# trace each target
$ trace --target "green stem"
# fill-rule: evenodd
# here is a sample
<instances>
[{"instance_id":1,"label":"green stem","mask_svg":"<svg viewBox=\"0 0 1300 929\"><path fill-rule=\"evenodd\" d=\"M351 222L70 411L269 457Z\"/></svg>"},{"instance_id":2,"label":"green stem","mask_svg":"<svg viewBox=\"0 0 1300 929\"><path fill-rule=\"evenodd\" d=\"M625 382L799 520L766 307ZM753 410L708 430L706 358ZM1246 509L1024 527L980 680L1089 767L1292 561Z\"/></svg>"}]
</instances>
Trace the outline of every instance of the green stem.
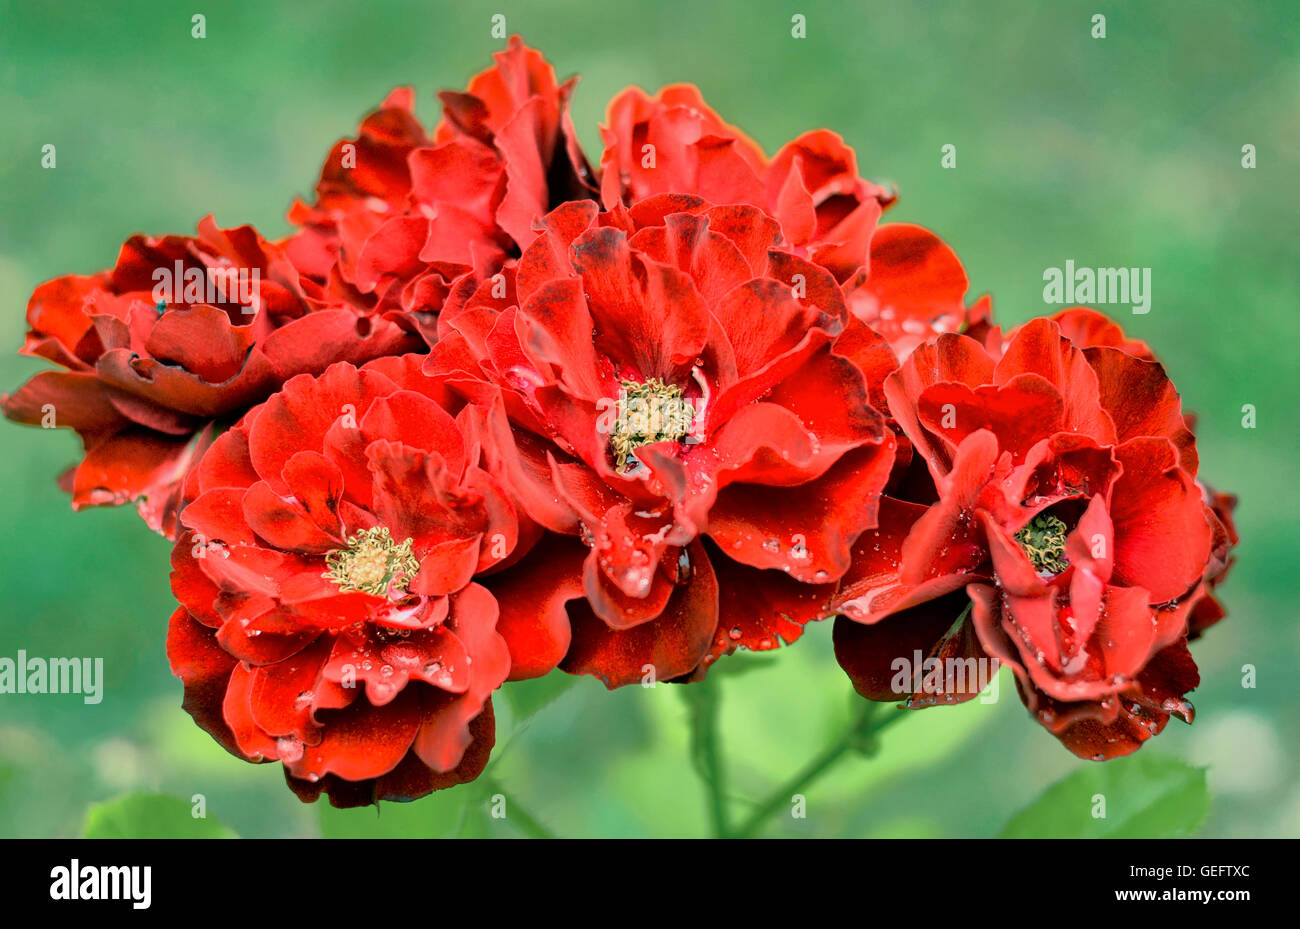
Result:
<instances>
[{"instance_id":1,"label":"green stem","mask_svg":"<svg viewBox=\"0 0 1300 929\"><path fill-rule=\"evenodd\" d=\"M687 702L691 720L691 758L696 771L706 786L710 820L714 836L718 838L730 837L726 795L726 774L721 752L718 722L721 696L718 682L712 677L705 678L682 688L682 693Z\"/></svg>"},{"instance_id":2,"label":"green stem","mask_svg":"<svg viewBox=\"0 0 1300 929\"><path fill-rule=\"evenodd\" d=\"M867 756L874 755L877 749L876 736L887 727L904 715L900 710L877 716L877 709L882 705L870 701L862 700L853 719L841 735L803 768L756 807L750 815L734 832L735 837L748 838L757 836L772 815L789 806L793 795L804 792L853 748Z\"/></svg>"},{"instance_id":3,"label":"green stem","mask_svg":"<svg viewBox=\"0 0 1300 929\"><path fill-rule=\"evenodd\" d=\"M509 797L496 780L488 780L486 786L489 794L496 793L506 794L508 806L507 819L528 837L536 839L552 839L556 836L545 826L531 815L513 798Z\"/></svg>"}]
</instances>

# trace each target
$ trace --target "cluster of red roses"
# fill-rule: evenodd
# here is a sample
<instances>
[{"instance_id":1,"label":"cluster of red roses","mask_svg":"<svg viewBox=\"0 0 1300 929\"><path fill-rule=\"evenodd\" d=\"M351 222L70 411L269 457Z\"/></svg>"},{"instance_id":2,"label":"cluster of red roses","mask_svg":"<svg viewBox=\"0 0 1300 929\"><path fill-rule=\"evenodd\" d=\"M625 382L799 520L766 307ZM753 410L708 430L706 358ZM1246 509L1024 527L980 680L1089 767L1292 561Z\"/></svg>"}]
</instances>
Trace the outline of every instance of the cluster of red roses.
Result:
<instances>
[{"instance_id":1,"label":"cluster of red roses","mask_svg":"<svg viewBox=\"0 0 1300 929\"><path fill-rule=\"evenodd\" d=\"M297 795L347 805L411 798L476 777L494 744L491 694L505 683L556 671L597 676L610 688L656 680L692 682L728 653L794 642L808 622L835 615L835 653L863 697L920 706L969 700L981 686L952 671L971 658L1010 664L1027 707L1076 754L1102 759L1133 751L1176 714L1189 721L1197 672L1186 643L1223 614L1212 595L1230 560L1232 501L1198 484L1195 442L1175 391L1146 346L1082 307L1002 333L985 298L967 307L965 271L945 243L917 225L877 223L895 195L858 177L854 153L831 131L807 132L769 157L686 86L622 93L610 103L598 169L581 153L567 109L571 92L538 53L515 39L463 93L442 92L443 118L430 137L412 113L412 93L399 89L328 155L313 202L293 205L294 234L279 242L203 220L196 236L132 237L111 272L44 283L31 298L26 352L58 363L3 400L10 419L75 428L86 455L62 480L76 507L135 501L148 524L174 541L169 654L191 715L229 750L250 761L280 760ZM897 661L919 653L945 671L898 686ZM242 296L204 285L238 278Z\"/></svg>"}]
</instances>

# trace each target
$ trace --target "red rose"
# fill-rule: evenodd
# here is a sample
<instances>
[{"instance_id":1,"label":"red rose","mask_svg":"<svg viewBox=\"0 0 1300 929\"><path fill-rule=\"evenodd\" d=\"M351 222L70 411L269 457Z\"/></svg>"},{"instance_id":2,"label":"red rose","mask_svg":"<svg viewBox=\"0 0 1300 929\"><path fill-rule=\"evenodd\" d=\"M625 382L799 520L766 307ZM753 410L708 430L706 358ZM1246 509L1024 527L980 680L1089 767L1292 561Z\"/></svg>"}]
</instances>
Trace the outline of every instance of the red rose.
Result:
<instances>
[{"instance_id":1,"label":"red rose","mask_svg":"<svg viewBox=\"0 0 1300 929\"><path fill-rule=\"evenodd\" d=\"M552 67L514 36L506 50L495 54L497 64L471 80L467 93L442 91L444 118L430 140L413 113L413 95L407 87L395 91L362 124L357 138L336 143L323 167L314 205L296 202L288 218L304 228L285 243L289 254L302 272L321 284L330 298L386 314L406 314L429 334L451 282L470 270L484 278L496 272L504 259L533 240L532 220L565 199L593 195L591 171L578 146L567 108L576 78L558 85Z\"/></svg>"},{"instance_id":2,"label":"red rose","mask_svg":"<svg viewBox=\"0 0 1300 929\"><path fill-rule=\"evenodd\" d=\"M1103 346L1121 349L1129 355L1149 361L1156 361L1155 355L1145 342L1127 336L1119 325L1101 313L1088 307L1077 306L1068 308L1048 317L1058 325L1062 334L1080 348ZM979 341L993 357L1000 357L1004 349L1004 344L1013 338L1019 329L1013 329L1004 336L1000 328L992 324L991 311L976 313L976 307L971 307L973 317L967 327L961 331ZM1186 415L1190 423L1191 414Z\"/></svg>"},{"instance_id":3,"label":"red rose","mask_svg":"<svg viewBox=\"0 0 1300 929\"><path fill-rule=\"evenodd\" d=\"M22 353L47 358L68 370L39 373L2 402L5 415L19 422L75 428L84 442L85 458L62 482L72 493L74 507L139 501L141 514L152 528L172 537L180 479L210 440L209 422L237 417L295 374L321 371L337 359L358 362L419 346L418 338L387 321L360 317L353 310L325 306L311 282L304 282L282 252L247 226L221 231L210 216L199 224L198 236L132 237L123 246L114 269L91 276L65 276L36 289L26 310L30 329Z\"/></svg>"},{"instance_id":4,"label":"red rose","mask_svg":"<svg viewBox=\"0 0 1300 929\"><path fill-rule=\"evenodd\" d=\"M280 760L291 788L306 800L326 791L339 806L415 797L477 777L494 742L490 696L511 670L508 646L497 628L497 601L478 581L480 574L518 556L520 524L500 485L481 467L481 418L474 408L459 409L420 369L423 355L380 359L359 369L343 362L319 376L296 378L215 441L191 477L191 501L180 516L186 531L174 549L172 585L181 606L172 618L168 647L174 672L185 681L185 707L227 750L252 761Z\"/></svg>"},{"instance_id":5,"label":"red rose","mask_svg":"<svg viewBox=\"0 0 1300 929\"><path fill-rule=\"evenodd\" d=\"M999 360L972 339L950 334L918 348L884 384L890 409L919 458L890 488L912 500L885 498L878 529L861 537L836 605L846 618L836 624L836 653L861 693L873 699L897 699L882 686L896 657L913 655L1000 660L1012 667L1026 705L1072 750L1086 757L1108 757L1133 751L1174 713L1191 720L1184 694L1197 685L1195 667L1185 649L1190 613L1227 562L1228 533L1215 544L1217 518L1196 482L1197 456L1177 395L1160 365L1106 344L1081 349L1051 320L1036 320L1016 330ZM946 682L914 699L914 706L968 699L980 688ZM973 605L969 622L958 616L968 596Z\"/></svg>"},{"instance_id":6,"label":"red rose","mask_svg":"<svg viewBox=\"0 0 1300 929\"><path fill-rule=\"evenodd\" d=\"M939 334L964 332L990 325L991 309L986 297L967 309L964 301L968 281L963 266L952 249L933 233L919 226L903 223L892 223L877 227L871 237L866 273L857 277L846 289L850 311L886 339L898 358L905 358L917 346Z\"/></svg>"},{"instance_id":7,"label":"red rose","mask_svg":"<svg viewBox=\"0 0 1300 929\"><path fill-rule=\"evenodd\" d=\"M602 214L592 202L570 202L547 215L500 297L487 285L456 293L440 319L441 336L426 369L471 398L489 381L506 391L505 415L491 417L499 470L525 510L553 533L575 538L549 541L499 580L514 589L532 589L548 608L502 595L503 623L565 629L564 603L572 615L572 642L562 667L574 673L593 673L611 687L639 681L650 664L659 679L689 674L736 647L769 648L798 637L805 622L822 616L833 583L848 569L850 545L874 521L878 496L892 464L894 440L870 402L868 378L852 357L885 365L871 374L877 383L894 364L887 347L864 327L842 352L835 343L849 317L834 277L816 265L777 247L778 224L753 206L714 206L694 197L662 196Z\"/></svg>"},{"instance_id":8,"label":"red rose","mask_svg":"<svg viewBox=\"0 0 1300 929\"><path fill-rule=\"evenodd\" d=\"M605 147L601 160L601 196L606 209L629 205L658 194L692 194L713 203L748 204L762 209L779 223L785 245L829 270L842 282L861 270L866 258L867 246L882 210L894 201L895 194L858 177L855 152L836 134L826 129L806 133L785 145L770 161L754 141L726 123L707 105L694 85L680 84L666 87L652 98L636 87L625 90L610 102L602 135Z\"/></svg>"},{"instance_id":9,"label":"red rose","mask_svg":"<svg viewBox=\"0 0 1300 929\"><path fill-rule=\"evenodd\" d=\"M742 203L758 207L778 221L786 248L827 268L844 286L849 310L885 338L900 358L934 333L958 331L987 317L987 303L968 311L963 302L968 280L957 257L935 234L907 223L876 227L882 210L893 204L896 195L859 177L854 151L836 134L826 130L809 131L786 145L770 161L755 142L717 116L693 85L671 85L652 98L636 87L622 92L610 103L602 134L606 147L602 160L601 195L606 208L633 203L657 194L690 194L714 203Z\"/></svg>"}]
</instances>

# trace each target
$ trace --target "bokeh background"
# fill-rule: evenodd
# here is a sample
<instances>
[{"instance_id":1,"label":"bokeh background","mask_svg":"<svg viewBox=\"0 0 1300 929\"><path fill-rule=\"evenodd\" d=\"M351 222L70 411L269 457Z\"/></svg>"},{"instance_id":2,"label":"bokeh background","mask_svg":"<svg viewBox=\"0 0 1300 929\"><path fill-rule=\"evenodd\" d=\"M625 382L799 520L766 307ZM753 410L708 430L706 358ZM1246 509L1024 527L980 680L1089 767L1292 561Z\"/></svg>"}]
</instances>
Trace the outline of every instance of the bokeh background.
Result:
<instances>
[{"instance_id":1,"label":"bokeh background","mask_svg":"<svg viewBox=\"0 0 1300 929\"><path fill-rule=\"evenodd\" d=\"M573 115L594 162L605 101L622 86L696 82L712 105L771 151L804 129L831 126L856 148L863 175L899 184L903 199L886 218L924 223L946 237L965 261L975 294L989 291L1004 325L1044 313L1042 271L1065 264L1152 268L1152 312L1142 317L1111 307L1130 332L1154 345L1198 420L1203 478L1240 495L1238 562L1223 593L1231 615L1194 648L1203 677L1195 726L1175 723L1142 751L1207 767L1212 802L1201 836L1300 836L1300 626L1296 616L1297 342L1300 338L1300 55L1294 2L1021 3L711 2L695 0L294 3L266 1L88 3L3 1L0 12L0 347L20 347L26 297L41 280L111 266L121 241L134 232L189 232L204 213L280 237L291 196L309 193L326 151L396 84L414 84L423 120L436 121L436 89L461 88L503 43L489 34L492 13L545 52L561 76L582 74ZM0 836L78 835L90 805L132 790L207 797L208 813L242 836L442 832L437 801L341 815L298 803L274 766L249 766L223 753L184 713L162 646L171 601L166 546L126 510L71 513L53 477L77 456L73 435L0 424L0 655L103 656L106 697L95 707L74 696L0 696ZM675 687L615 692L584 678L527 721L507 706L493 778L524 809L559 835L693 836L706 832L705 798L687 763L686 707ZM843 836L989 836L1056 780L1086 767L1029 719L1004 677L998 703L921 711L888 730L877 758L848 760L808 792L808 819L778 823L772 834ZM849 714L850 687L832 659L828 623L770 661L757 660L723 682L722 730L738 807L780 783L818 750ZM0 389L12 389L42 365L0 354ZM207 38L191 39L191 13L207 15ZM43 144L57 145L57 169L40 168ZM807 39L791 38L792 14L807 16ZM940 168L943 145L957 146L957 169ZM1107 15L1107 38L1090 37L1095 12ZM1257 147L1258 168L1242 169L1242 145ZM1242 428L1243 404L1257 407L1257 428ZM1257 667L1257 687L1242 688L1245 664Z\"/></svg>"}]
</instances>

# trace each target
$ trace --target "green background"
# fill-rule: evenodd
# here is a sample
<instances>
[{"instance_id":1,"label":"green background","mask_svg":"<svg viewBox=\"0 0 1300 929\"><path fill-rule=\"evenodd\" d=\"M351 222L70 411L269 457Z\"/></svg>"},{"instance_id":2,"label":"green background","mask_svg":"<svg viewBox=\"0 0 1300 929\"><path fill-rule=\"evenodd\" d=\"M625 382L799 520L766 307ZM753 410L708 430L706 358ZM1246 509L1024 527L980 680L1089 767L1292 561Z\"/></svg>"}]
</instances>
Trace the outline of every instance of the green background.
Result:
<instances>
[{"instance_id":1,"label":"green background","mask_svg":"<svg viewBox=\"0 0 1300 929\"><path fill-rule=\"evenodd\" d=\"M1042 271L1051 266L1150 266L1154 291L1149 316L1111 308L1129 332L1155 347L1199 421L1202 477L1240 495L1238 562L1223 593L1231 616L1194 647L1203 677L1195 726L1174 723L1142 752L1207 766L1212 805L1200 835L1300 836L1300 625L1296 621L1296 347L1299 319L1300 72L1294 3L1082 3L568 2L230 2L34 3L0 2L0 345L20 346L26 297L41 280L108 267L130 233L188 232L210 210L224 226L247 222L278 238L292 195L309 193L327 149L398 83L415 85L420 116L434 123L438 88L461 88L503 43L489 34L493 12L550 58L560 75L582 74L573 116L595 161L604 102L623 86L696 82L712 105L771 151L802 130L830 126L856 148L864 176L898 183L903 197L888 219L921 222L944 236L965 261L974 294L989 291L1004 325L1044 313ZM0 655L103 656L107 683L102 705L85 707L78 696L0 696L0 835L77 835L89 804L136 789L207 798L209 814L244 836L319 835L322 810L296 801L274 766L249 766L223 753L184 713L162 646L170 609L166 546L125 510L71 514L53 476L76 457L74 437L0 423ZM989 836L1060 777L1087 767L1028 718L1004 674L998 703L921 711L887 731L879 757L845 762L808 793L807 818L776 826L776 835ZM687 762L686 707L675 687L612 693L586 678L522 726L504 709L496 784L559 835L694 835L705 831L705 800ZM831 657L829 624L820 625L770 663L724 681L723 735L739 810L801 766L848 716L851 689ZM330 834L370 830L440 834L443 799L324 818ZM42 364L0 355L0 388L13 389ZM190 13L207 15L207 38L191 39ZM1092 13L1107 13L1107 38L1090 37ZM807 15L807 39L791 38L791 14ZM57 145L57 169L40 168L43 144ZM942 145L957 146L957 169L940 168ZM1242 145L1257 146L1258 168L1242 169ZM1258 428L1242 428L1242 404L1258 408ZM1258 668L1257 688L1242 688L1244 664Z\"/></svg>"}]
</instances>

